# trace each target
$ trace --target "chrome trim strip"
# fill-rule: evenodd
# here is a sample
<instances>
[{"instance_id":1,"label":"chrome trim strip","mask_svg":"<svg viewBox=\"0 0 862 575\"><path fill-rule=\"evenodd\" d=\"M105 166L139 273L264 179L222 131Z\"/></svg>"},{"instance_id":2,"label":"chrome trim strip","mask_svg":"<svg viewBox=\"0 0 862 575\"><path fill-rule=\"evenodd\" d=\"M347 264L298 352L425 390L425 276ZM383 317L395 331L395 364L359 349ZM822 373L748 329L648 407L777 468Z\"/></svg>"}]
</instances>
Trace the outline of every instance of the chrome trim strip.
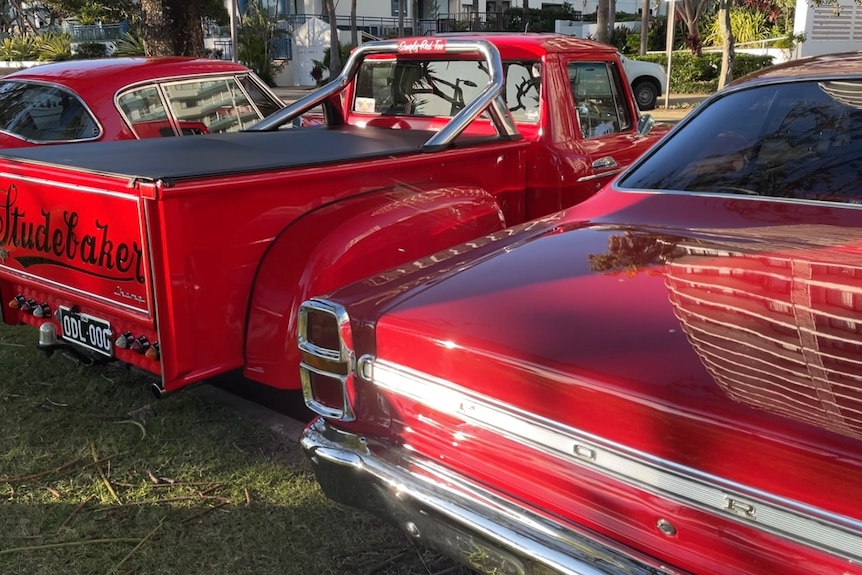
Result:
<instances>
[{"instance_id":1,"label":"chrome trim strip","mask_svg":"<svg viewBox=\"0 0 862 575\"><path fill-rule=\"evenodd\" d=\"M471 392L450 382L379 359L374 362L372 370L374 384L380 388L411 399L443 413L461 418L465 421L524 444L548 454L614 478L635 487L768 532L853 561L862 561L862 521L835 514L671 462L519 409Z\"/></svg>"},{"instance_id":2,"label":"chrome trim strip","mask_svg":"<svg viewBox=\"0 0 862 575\"><path fill-rule=\"evenodd\" d=\"M16 277L21 281L32 281L39 285L39 289L46 290L48 285L51 289L59 290L65 293L62 297L66 294L73 294L97 301L112 307L118 307L132 314L149 319L151 315L148 311L130 305L117 300L110 299L100 295L89 292L39 276L11 268L4 264L0 264L0 269Z\"/></svg>"},{"instance_id":3,"label":"chrome trim strip","mask_svg":"<svg viewBox=\"0 0 862 575\"><path fill-rule=\"evenodd\" d=\"M775 202L819 206L839 206L844 209L862 209L862 204L855 204L825 200L807 199L772 196L755 196L738 193L696 192L684 190L659 190L635 188L623 188L615 184L611 187L614 192L634 194L652 195L685 196L752 201L767 202Z\"/></svg>"},{"instance_id":4,"label":"chrome trim strip","mask_svg":"<svg viewBox=\"0 0 862 575\"><path fill-rule=\"evenodd\" d=\"M96 188L72 184L67 184L53 180L48 180L41 178L35 178L7 172L0 172L0 177L21 181L49 186L57 188L72 190L79 192L85 192L99 195L112 197L123 200L137 202L140 196L134 194L108 191L101 188Z\"/></svg>"},{"instance_id":5,"label":"chrome trim strip","mask_svg":"<svg viewBox=\"0 0 862 575\"><path fill-rule=\"evenodd\" d=\"M554 518L524 508L522 504L507 499L406 449L384 444L368 445L365 439L333 428L324 420L319 418L303 431L300 443L314 470L315 476L328 496L336 501L375 513L417 539L459 560L466 565L488 572L557 575L685 575L653 559L578 526L564 525Z\"/></svg>"},{"instance_id":6,"label":"chrome trim strip","mask_svg":"<svg viewBox=\"0 0 862 575\"><path fill-rule=\"evenodd\" d=\"M620 169L609 170L598 173L592 175L586 176L581 177L576 180L578 184L579 183L591 181L599 179L607 178L618 174L622 172L624 168L618 168Z\"/></svg>"}]
</instances>

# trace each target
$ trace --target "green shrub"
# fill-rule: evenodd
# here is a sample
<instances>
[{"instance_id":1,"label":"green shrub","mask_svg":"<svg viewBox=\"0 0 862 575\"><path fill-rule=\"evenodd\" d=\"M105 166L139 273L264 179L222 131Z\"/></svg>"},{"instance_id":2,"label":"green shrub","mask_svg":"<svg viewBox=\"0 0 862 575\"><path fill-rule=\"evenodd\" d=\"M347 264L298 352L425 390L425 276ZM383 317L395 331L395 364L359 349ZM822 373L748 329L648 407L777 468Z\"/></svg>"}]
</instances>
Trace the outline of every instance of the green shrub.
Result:
<instances>
[{"instance_id":1,"label":"green shrub","mask_svg":"<svg viewBox=\"0 0 862 575\"><path fill-rule=\"evenodd\" d=\"M671 70L671 92L678 93L710 93L717 90L722 54L718 52L709 52L700 57L695 56L687 51L674 51ZM760 56L739 53L735 56L733 75L735 79L773 64L772 56ZM666 54L654 53L636 59L654 62L666 67L667 63Z\"/></svg>"},{"instance_id":2,"label":"green shrub","mask_svg":"<svg viewBox=\"0 0 862 575\"><path fill-rule=\"evenodd\" d=\"M733 32L734 39L737 44L742 44L769 38L773 30L768 15L764 11L748 8L736 7L730 10L731 28ZM704 46L722 46L722 40L719 18L712 18L708 31L703 40Z\"/></svg>"},{"instance_id":3,"label":"green shrub","mask_svg":"<svg viewBox=\"0 0 862 575\"><path fill-rule=\"evenodd\" d=\"M276 29L276 23L261 6L259 0L250 1L246 11L241 20L237 44L237 56L239 61L254 71L269 86L275 86L275 77L283 68L285 63L272 60L271 43L275 36L283 32Z\"/></svg>"},{"instance_id":4,"label":"green shrub","mask_svg":"<svg viewBox=\"0 0 862 575\"><path fill-rule=\"evenodd\" d=\"M627 48L628 40L628 36L637 36L631 33L627 27L623 26L617 26L613 31L610 38L610 43L620 51L625 52Z\"/></svg>"},{"instance_id":5,"label":"green shrub","mask_svg":"<svg viewBox=\"0 0 862 575\"><path fill-rule=\"evenodd\" d=\"M331 50L328 46L324 52L324 56L322 60L313 60L314 65L321 68L321 73L326 72L328 73L330 69ZM345 65L351 53L355 46L351 44L343 44L339 43L338 48L342 67ZM323 84L335 78L326 77L321 79L316 80L318 84Z\"/></svg>"},{"instance_id":6,"label":"green shrub","mask_svg":"<svg viewBox=\"0 0 862 575\"><path fill-rule=\"evenodd\" d=\"M9 61L16 61L37 60L39 56L39 47L38 38L31 36L14 36L4 38L0 44L0 60Z\"/></svg>"},{"instance_id":7,"label":"green shrub","mask_svg":"<svg viewBox=\"0 0 862 575\"><path fill-rule=\"evenodd\" d=\"M67 60L72 58L72 37L67 33L48 32L38 37L38 44L39 50L38 61L58 61Z\"/></svg>"},{"instance_id":8,"label":"green shrub","mask_svg":"<svg viewBox=\"0 0 862 575\"><path fill-rule=\"evenodd\" d=\"M126 31L121 39L117 41L114 56L121 57L145 56L145 48L143 40L141 37Z\"/></svg>"},{"instance_id":9,"label":"green shrub","mask_svg":"<svg viewBox=\"0 0 862 575\"><path fill-rule=\"evenodd\" d=\"M77 45L76 53L76 57L81 59L104 58L107 54L107 48L105 44L97 42L89 42L87 43L82 43Z\"/></svg>"}]
</instances>

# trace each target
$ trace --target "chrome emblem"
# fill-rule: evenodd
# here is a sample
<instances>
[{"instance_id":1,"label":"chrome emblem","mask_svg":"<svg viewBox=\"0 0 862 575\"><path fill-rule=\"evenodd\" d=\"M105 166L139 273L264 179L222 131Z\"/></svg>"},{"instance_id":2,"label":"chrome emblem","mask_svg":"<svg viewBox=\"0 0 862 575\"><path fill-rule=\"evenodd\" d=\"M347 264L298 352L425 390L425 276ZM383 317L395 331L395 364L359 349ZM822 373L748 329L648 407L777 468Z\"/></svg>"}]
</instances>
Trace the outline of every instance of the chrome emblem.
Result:
<instances>
[{"instance_id":1,"label":"chrome emblem","mask_svg":"<svg viewBox=\"0 0 862 575\"><path fill-rule=\"evenodd\" d=\"M755 505L737 499L726 495L725 500L724 509L739 516L754 520L756 520L756 509Z\"/></svg>"}]
</instances>

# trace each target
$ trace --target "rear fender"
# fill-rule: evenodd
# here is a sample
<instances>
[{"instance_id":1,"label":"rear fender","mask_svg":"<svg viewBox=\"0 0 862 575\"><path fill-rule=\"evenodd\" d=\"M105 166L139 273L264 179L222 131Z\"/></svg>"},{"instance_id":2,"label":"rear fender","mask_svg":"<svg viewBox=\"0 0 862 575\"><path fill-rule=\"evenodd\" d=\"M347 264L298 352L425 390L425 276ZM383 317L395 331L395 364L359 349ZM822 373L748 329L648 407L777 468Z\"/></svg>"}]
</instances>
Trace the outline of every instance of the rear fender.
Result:
<instances>
[{"instance_id":1,"label":"rear fender","mask_svg":"<svg viewBox=\"0 0 862 575\"><path fill-rule=\"evenodd\" d=\"M453 187L443 188L424 188L396 186L323 206L294 221L275 239L262 260L251 292L245 342L245 376L266 385L284 389L299 389L299 354L295 340L298 305L310 297L321 295L354 281L504 228L516 222L506 222L501 209L494 196L482 189Z\"/></svg>"}]
</instances>

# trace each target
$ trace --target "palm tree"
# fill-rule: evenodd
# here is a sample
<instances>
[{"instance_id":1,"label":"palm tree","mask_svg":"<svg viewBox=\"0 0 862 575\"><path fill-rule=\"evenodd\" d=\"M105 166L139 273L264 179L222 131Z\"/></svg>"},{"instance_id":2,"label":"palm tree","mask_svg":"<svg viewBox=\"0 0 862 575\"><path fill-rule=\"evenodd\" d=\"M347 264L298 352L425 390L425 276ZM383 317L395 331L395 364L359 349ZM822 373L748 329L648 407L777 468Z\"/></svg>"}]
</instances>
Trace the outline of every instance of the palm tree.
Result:
<instances>
[{"instance_id":1,"label":"palm tree","mask_svg":"<svg viewBox=\"0 0 862 575\"><path fill-rule=\"evenodd\" d=\"M722 39L722 63L719 78L718 89L722 88L733 79L733 66L735 58L735 49L734 45L735 41L731 27L730 10L733 4L733 0L719 0L718 5L719 9L718 16Z\"/></svg>"},{"instance_id":2,"label":"palm tree","mask_svg":"<svg viewBox=\"0 0 862 575\"><path fill-rule=\"evenodd\" d=\"M329 65L330 79L333 79L340 74L342 67L338 34L337 19L333 0L324 0L324 8L329 16L330 34L330 60Z\"/></svg>"},{"instance_id":3,"label":"palm tree","mask_svg":"<svg viewBox=\"0 0 862 575\"><path fill-rule=\"evenodd\" d=\"M601 43L610 44L610 16L611 0L599 0L597 8L597 25L596 40Z\"/></svg>"},{"instance_id":4,"label":"palm tree","mask_svg":"<svg viewBox=\"0 0 862 575\"><path fill-rule=\"evenodd\" d=\"M142 34L147 55L175 55L203 57L205 52L203 38L201 0L141 0Z\"/></svg>"}]
</instances>

